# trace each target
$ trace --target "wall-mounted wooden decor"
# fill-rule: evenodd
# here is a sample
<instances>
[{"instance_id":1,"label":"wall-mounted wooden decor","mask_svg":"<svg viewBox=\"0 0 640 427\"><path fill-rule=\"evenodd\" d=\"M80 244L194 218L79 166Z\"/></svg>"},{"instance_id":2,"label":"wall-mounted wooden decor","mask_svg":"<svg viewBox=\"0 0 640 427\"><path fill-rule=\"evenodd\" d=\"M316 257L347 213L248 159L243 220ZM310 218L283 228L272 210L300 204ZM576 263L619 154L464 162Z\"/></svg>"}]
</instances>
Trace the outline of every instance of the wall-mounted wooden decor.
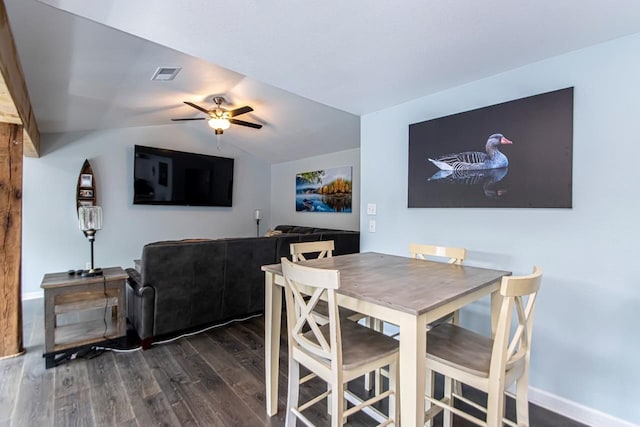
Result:
<instances>
[{"instance_id":1,"label":"wall-mounted wooden decor","mask_svg":"<svg viewBox=\"0 0 640 427\"><path fill-rule=\"evenodd\" d=\"M96 193L96 180L90 164L87 159L85 160L78 178L76 196L76 214L80 206L92 206L96 205L97 196Z\"/></svg>"}]
</instances>

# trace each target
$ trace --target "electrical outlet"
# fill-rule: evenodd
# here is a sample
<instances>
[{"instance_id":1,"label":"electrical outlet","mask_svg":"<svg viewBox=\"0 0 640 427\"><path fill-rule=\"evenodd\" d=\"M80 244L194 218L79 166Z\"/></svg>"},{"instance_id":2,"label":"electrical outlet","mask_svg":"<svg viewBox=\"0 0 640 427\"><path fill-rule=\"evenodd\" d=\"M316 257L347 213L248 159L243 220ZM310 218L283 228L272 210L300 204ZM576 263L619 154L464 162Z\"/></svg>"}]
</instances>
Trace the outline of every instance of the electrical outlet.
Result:
<instances>
[{"instance_id":1,"label":"electrical outlet","mask_svg":"<svg viewBox=\"0 0 640 427\"><path fill-rule=\"evenodd\" d=\"M370 215L376 215L377 213L377 205L374 203L368 203L367 206L367 214Z\"/></svg>"},{"instance_id":2,"label":"electrical outlet","mask_svg":"<svg viewBox=\"0 0 640 427\"><path fill-rule=\"evenodd\" d=\"M372 219L373 220L369 220L369 232L371 233L375 233L376 231L376 221Z\"/></svg>"}]
</instances>

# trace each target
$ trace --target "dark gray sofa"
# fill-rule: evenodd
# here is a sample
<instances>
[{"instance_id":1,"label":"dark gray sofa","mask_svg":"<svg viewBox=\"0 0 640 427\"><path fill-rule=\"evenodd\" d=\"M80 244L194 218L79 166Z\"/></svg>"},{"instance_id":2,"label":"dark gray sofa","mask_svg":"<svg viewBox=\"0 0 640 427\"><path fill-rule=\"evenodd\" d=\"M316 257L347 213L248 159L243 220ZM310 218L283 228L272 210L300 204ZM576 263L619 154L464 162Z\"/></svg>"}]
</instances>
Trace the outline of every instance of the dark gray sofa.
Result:
<instances>
[{"instance_id":1,"label":"dark gray sofa","mask_svg":"<svg viewBox=\"0 0 640 427\"><path fill-rule=\"evenodd\" d=\"M262 265L276 263L284 256L289 257L289 244L302 241L335 240L335 255L359 252L360 234L356 231L349 231L285 225L275 227L283 233L272 237L207 239L156 242L144 245L138 269L128 268L129 277L127 291L127 317L141 339L144 348L148 348L154 340L262 312L264 308L264 274L261 270Z\"/></svg>"}]
</instances>

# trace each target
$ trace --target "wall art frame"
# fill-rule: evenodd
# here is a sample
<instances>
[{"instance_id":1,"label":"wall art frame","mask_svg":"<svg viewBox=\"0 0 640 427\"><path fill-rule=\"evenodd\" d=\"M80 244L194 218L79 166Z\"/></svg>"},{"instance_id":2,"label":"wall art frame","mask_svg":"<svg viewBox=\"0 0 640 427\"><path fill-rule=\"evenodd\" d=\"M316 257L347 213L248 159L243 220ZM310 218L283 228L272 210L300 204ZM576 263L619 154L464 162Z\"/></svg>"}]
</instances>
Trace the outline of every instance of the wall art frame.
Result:
<instances>
[{"instance_id":1,"label":"wall art frame","mask_svg":"<svg viewBox=\"0 0 640 427\"><path fill-rule=\"evenodd\" d=\"M297 212L327 212L352 213L352 166L344 166L326 169L304 172L296 174L295 203Z\"/></svg>"},{"instance_id":2,"label":"wall art frame","mask_svg":"<svg viewBox=\"0 0 640 427\"><path fill-rule=\"evenodd\" d=\"M573 87L562 89L409 125L408 176L408 208L494 207L511 208L572 208L573 102Z\"/></svg>"}]
</instances>

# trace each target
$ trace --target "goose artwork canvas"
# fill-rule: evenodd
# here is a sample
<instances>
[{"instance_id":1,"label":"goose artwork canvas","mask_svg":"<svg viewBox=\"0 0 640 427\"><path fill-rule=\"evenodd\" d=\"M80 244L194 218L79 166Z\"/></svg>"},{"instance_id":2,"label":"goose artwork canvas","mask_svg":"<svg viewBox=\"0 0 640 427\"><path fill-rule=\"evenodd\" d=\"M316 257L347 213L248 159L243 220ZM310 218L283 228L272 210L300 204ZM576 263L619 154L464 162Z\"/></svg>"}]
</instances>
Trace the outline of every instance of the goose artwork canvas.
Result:
<instances>
[{"instance_id":1,"label":"goose artwork canvas","mask_svg":"<svg viewBox=\"0 0 640 427\"><path fill-rule=\"evenodd\" d=\"M408 192L408 208L457 207L550 208L572 208L573 91L571 87L409 125Z\"/></svg>"}]
</instances>

